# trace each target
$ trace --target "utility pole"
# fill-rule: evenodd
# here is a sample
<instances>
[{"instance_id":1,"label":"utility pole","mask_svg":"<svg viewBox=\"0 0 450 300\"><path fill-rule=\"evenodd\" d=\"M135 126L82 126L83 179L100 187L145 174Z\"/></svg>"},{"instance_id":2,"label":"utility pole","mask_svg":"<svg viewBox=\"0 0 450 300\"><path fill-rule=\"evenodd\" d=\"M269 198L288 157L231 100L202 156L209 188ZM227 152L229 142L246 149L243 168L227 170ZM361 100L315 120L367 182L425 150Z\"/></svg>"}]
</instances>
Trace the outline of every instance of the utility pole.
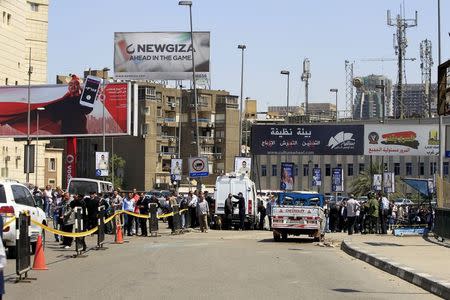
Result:
<instances>
[{"instance_id":1,"label":"utility pole","mask_svg":"<svg viewBox=\"0 0 450 300\"><path fill-rule=\"evenodd\" d=\"M345 60L346 85L345 93L346 99L346 114L350 114L350 118L353 119L354 117L354 98L353 93L354 89L353 82L353 71L354 63L349 61L350 60Z\"/></svg>"},{"instance_id":2,"label":"utility pole","mask_svg":"<svg viewBox=\"0 0 450 300\"><path fill-rule=\"evenodd\" d=\"M399 111L399 115L396 111L396 117L398 117L403 120L405 116L405 111L403 95L403 87L404 67L404 63L406 51L407 44L406 33L406 28L417 26L417 10L415 13L415 19L405 19L403 15L402 17L399 13L394 20L391 16L390 10L389 9L387 12L387 26L396 26L396 32L393 36L393 40L395 52L397 56L398 66L398 72L397 95L397 108Z\"/></svg>"},{"instance_id":3,"label":"utility pole","mask_svg":"<svg viewBox=\"0 0 450 300\"><path fill-rule=\"evenodd\" d=\"M29 48L29 60L28 75L28 79L27 100L28 104L27 111L27 134L26 155L26 182L29 183L30 165L30 149L31 145L30 134L31 110L31 76L33 72L33 68L31 65L31 48Z\"/></svg>"},{"instance_id":4,"label":"utility pole","mask_svg":"<svg viewBox=\"0 0 450 300\"><path fill-rule=\"evenodd\" d=\"M308 116L309 112L308 103L309 93L308 95L309 83L309 78L311 78L310 67L310 60L307 58L306 57L303 61L303 72L301 76L301 80L305 82L305 115Z\"/></svg>"},{"instance_id":5,"label":"utility pole","mask_svg":"<svg viewBox=\"0 0 450 300\"><path fill-rule=\"evenodd\" d=\"M432 45L430 40L426 39L420 43L420 53L421 65L420 63L422 81L423 89L423 95L422 93L423 101L423 116L426 117L426 111L428 111L428 117L430 118L432 117L431 104L431 69L433 65L432 52Z\"/></svg>"}]
</instances>

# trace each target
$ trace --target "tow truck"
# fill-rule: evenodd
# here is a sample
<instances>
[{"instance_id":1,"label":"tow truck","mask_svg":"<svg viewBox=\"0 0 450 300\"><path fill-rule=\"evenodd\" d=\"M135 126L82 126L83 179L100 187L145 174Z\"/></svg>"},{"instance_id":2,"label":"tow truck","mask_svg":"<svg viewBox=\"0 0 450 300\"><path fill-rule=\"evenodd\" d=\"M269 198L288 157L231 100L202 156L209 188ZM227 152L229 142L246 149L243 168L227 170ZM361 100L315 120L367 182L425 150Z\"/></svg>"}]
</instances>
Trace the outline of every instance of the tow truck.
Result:
<instances>
[{"instance_id":1,"label":"tow truck","mask_svg":"<svg viewBox=\"0 0 450 300\"><path fill-rule=\"evenodd\" d=\"M275 241L286 240L289 235L307 235L314 238L314 241L322 241L325 234L325 215L323 207L324 203L324 195L316 192L286 192L278 194L277 204L272 207L272 218L273 236Z\"/></svg>"}]
</instances>

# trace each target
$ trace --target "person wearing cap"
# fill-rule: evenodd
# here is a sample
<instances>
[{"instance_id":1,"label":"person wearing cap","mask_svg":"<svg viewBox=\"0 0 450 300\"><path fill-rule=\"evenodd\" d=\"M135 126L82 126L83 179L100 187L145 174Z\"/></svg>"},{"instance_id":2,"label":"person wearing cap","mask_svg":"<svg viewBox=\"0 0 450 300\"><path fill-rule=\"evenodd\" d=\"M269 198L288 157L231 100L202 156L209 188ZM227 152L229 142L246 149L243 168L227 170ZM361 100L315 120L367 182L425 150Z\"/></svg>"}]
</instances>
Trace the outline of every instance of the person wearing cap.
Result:
<instances>
[{"instance_id":1,"label":"person wearing cap","mask_svg":"<svg viewBox=\"0 0 450 300\"><path fill-rule=\"evenodd\" d=\"M239 212L240 226L239 230L244 230L245 214L245 199L242 192L239 192L238 195L233 195L234 199L235 197L239 202L238 201Z\"/></svg>"},{"instance_id":2,"label":"person wearing cap","mask_svg":"<svg viewBox=\"0 0 450 300\"><path fill-rule=\"evenodd\" d=\"M354 228L356 216L360 206L358 201L354 199L354 195L353 194L349 194L349 198L346 203L347 212L348 230L348 235L352 235L354 231Z\"/></svg>"}]
</instances>

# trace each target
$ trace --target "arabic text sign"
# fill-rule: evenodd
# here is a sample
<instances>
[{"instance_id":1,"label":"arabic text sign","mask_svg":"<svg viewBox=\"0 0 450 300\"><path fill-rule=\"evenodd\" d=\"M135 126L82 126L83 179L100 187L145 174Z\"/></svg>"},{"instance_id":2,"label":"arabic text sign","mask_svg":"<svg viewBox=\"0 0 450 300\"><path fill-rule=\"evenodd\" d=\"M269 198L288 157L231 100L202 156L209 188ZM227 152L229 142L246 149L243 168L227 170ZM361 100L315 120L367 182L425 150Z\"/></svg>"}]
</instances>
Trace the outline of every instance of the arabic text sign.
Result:
<instances>
[{"instance_id":1,"label":"arabic text sign","mask_svg":"<svg viewBox=\"0 0 450 300\"><path fill-rule=\"evenodd\" d=\"M334 125L257 125L252 127L252 153L257 155L272 154L305 154L328 155L359 155L363 154L364 145L363 144L363 138L364 130L363 125Z\"/></svg>"},{"instance_id":2,"label":"arabic text sign","mask_svg":"<svg viewBox=\"0 0 450 300\"><path fill-rule=\"evenodd\" d=\"M408 155L417 156L434 156L439 154L439 146L438 125L427 125L415 124L414 126L408 125L379 125L365 125L364 134L364 154L367 155L390 156Z\"/></svg>"},{"instance_id":3,"label":"arabic text sign","mask_svg":"<svg viewBox=\"0 0 450 300\"><path fill-rule=\"evenodd\" d=\"M172 80L192 79L192 45L190 32L115 32L114 72L115 78L126 80L149 80L154 79L165 80L174 79ZM209 73L210 51L210 32L194 32L194 48L196 77L206 78Z\"/></svg>"},{"instance_id":4,"label":"arabic text sign","mask_svg":"<svg viewBox=\"0 0 450 300\"><path fill-rule=\"evenodd\" d=\"M189 158L189 176L192 177L205 177L209 175L208 162L207 158L203 157L192 157L194 158Z\"/></svg>"}]
</instances>

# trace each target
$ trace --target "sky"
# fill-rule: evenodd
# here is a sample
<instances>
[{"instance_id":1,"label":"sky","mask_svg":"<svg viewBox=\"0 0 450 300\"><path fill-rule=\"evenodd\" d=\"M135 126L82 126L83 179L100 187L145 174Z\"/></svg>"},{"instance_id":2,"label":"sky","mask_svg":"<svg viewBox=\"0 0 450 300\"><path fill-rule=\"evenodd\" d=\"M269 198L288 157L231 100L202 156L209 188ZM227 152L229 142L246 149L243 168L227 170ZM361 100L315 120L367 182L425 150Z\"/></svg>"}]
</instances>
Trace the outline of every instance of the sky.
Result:
<instances>
[{"instance_id":1,"label":"sky","mask_svg":"<svg viewBox=\"0 0 450 300\"><path fill-rule=\"evenodd\" d=\"M407 29L407 57L416 57L416 62L407 61L407 83L421 83L419 45L422 40L429 39L432 43L434 64L432 81L436 80L438 60L437 23L437 0L379 0L375 1L353 0L280 0L276 1L260 0L193 0L192 10L194 31L211 31L211 88L228 91L232 94L240 96L241 50L237 49L238 44L246 44L244 68L244 98L249 97L258 101L258 111L265 111L269 105L286 105L286 76L280 74L281 70L290 70L290 105L299 105L304 102L304 83L300 80L303 58L309 58L311 62L311 74L309 94L310 102L335 102L334 94L329 93L330 88L338 88L339 111L345 109L345 60L354 61L354 75L386 74L395 84L397 70L395 61L363 61L369 58L395 58L393 46L393 34L396 28L386 25L386 11L390 9L393 18L400 12L400 6L404 4L406 18L414 18L414 12L418 10L418 26ZM130 0L126 1L108 0L89 1L85 0L70 1L52 0L49 7L48 72L49 83L55 83L57 74L82 74L85 69L113 68L114 32L189 31L189 11L187 7L178 5L178 0ZM445 18L450 10L450 1L441 0L441 43L442 63L450 58L450 18Z\"/></svg>"}]
</instances>

